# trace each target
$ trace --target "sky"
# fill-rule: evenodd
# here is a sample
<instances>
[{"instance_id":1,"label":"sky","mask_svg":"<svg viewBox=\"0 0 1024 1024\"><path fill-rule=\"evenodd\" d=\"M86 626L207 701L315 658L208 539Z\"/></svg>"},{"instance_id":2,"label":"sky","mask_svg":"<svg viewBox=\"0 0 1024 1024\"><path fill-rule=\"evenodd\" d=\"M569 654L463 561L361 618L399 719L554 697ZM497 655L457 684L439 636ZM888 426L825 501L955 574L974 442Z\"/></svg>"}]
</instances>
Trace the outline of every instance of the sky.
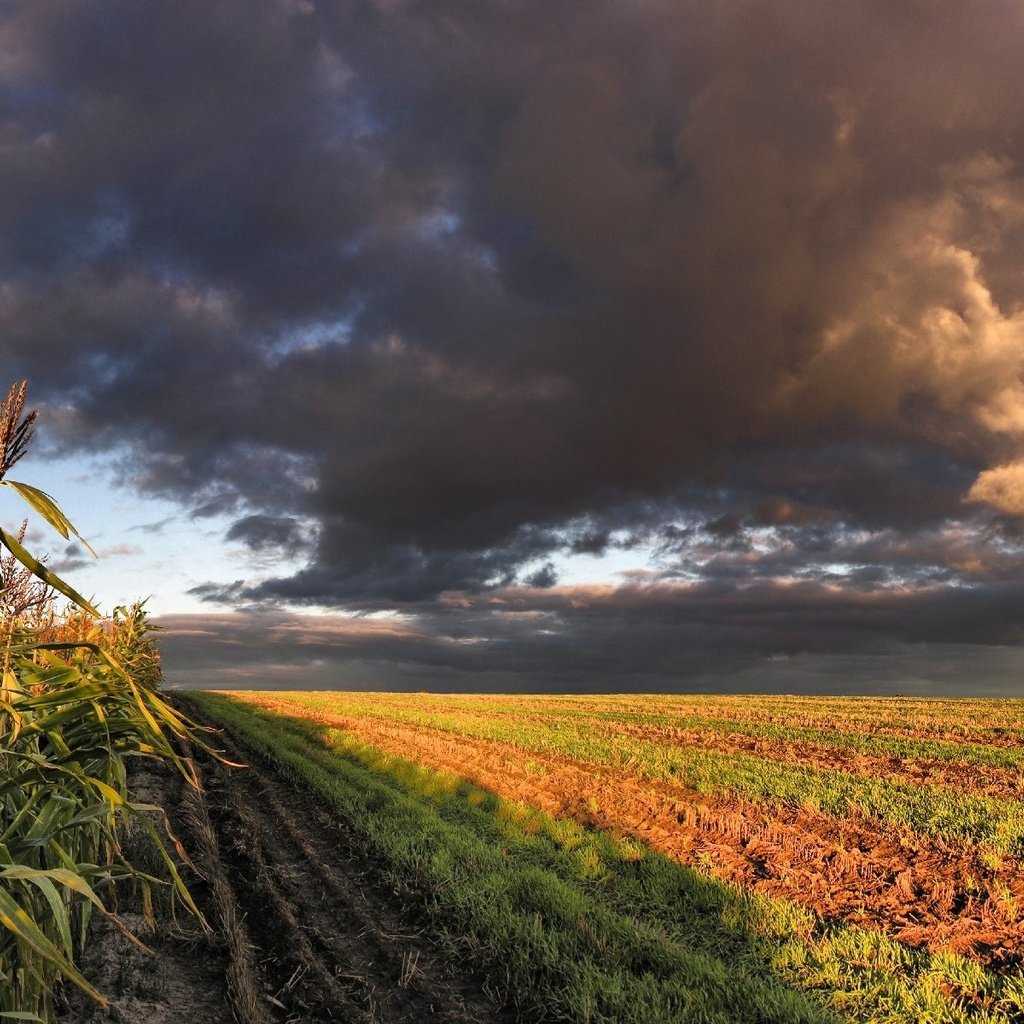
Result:
<instances>
[{"instance_id":1,"label":"sky","mask_svg":"<svg viewBox=\"0 0 1024 1024\"><path fill-rule=\"evenodd\" d=\"M33 549L105 609L145 596L160 623L169 685L564 691L748 691L1024 695L1024 61L1024 7L1012 0L967 4L953 0L592 0L111 0L0 2L0 355L9 380L25 378L40 419L33 449L12 475L52 492L101 557L30 524ZM23 513L6 494L0 520L14 526Z\"/></svg>"}]
</instances>

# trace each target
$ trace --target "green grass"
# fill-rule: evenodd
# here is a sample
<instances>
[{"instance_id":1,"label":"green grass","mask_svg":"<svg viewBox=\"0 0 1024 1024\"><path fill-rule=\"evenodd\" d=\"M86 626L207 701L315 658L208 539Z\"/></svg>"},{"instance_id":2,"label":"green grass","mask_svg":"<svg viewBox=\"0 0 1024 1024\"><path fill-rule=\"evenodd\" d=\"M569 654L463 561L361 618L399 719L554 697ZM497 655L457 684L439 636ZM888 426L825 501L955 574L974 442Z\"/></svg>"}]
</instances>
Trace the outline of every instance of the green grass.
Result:
<instances>
[{"instance_id":1,"label":"green grass","mask_svg":"<svg viewBox=\"0 0 1024 1024\"><path fill-rule=\"evenodd\" d=\"M239 741L318 796L364 843L400 887L417 893L456 954L473 958L497 985L516 994L529 1018L575 1022L750 1021L979 1022L1005 1024L1024 1013L1024 986L1018 976L995 977L960 957L915 952L877 932L822 924L810 912L782 901L752 896L675 863L634 841L616 838L499 798L466 782L384 754L338 730L278 715L216 694L193 694L186 698L206 718L225 724Z\"/></svg>"}]
</instances>

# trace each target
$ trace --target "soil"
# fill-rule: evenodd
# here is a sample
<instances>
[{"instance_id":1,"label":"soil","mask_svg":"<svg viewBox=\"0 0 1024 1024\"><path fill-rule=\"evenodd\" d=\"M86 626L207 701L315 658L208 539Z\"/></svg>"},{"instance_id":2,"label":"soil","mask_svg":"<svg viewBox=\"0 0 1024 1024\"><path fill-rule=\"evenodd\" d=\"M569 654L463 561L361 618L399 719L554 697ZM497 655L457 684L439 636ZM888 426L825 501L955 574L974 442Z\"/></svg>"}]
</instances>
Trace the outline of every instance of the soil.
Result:
<instances>
[{"instance_id":1,"label":"soil","mask_svg":"<svg viewBox=\"0 0 1024 1024\"><path fill-rule=\"evenodd\" d=\"M521 749L509 744L469 738L429 728L355 717L303 712L303 716L342 729L384 751L469 780L505 798L527 802L556 815L571 816L588 825L639 838L670 858L751 890L788 900L813 910L824 919L878 929L911 946L960 952L995 970L1005 970L1024 962L1024 923L1017 908L1024 903L1024 864L1009 856L997 862L973 845L934 839L854 815L842 819L807 807L769 806L640 779L621 771ZM300 710L263 694L252 701L286 715Z\"/></svg>"},{"instance_id":2,"label":"soil","mask_svg":"<svg viewBox=\"0 0 1024 1024\"><path fill-rule=\"evenodd\" d=\"M138 893L119 893L119 916L153 951L139 949L102 919L94 919L81 965L84 972L111 1001L102 1009L73 988L62 991L58 1024L295 1024L345 1021L351 1024L472 1024L512 1022L517 1015L488 990L481 978L452 964L411 893L397 893L379 866L363 854L357 837L346 832L300 791L261 766L229 767L205 757L196 757L204 792L196 792L169 768L147 761L134 768L131 780L132 799L163 805L193 867L181 869L209 925L207 931L185 909L147 933ZM230 759L240 759L224 738Z\"/></svg>"}]
</instances>

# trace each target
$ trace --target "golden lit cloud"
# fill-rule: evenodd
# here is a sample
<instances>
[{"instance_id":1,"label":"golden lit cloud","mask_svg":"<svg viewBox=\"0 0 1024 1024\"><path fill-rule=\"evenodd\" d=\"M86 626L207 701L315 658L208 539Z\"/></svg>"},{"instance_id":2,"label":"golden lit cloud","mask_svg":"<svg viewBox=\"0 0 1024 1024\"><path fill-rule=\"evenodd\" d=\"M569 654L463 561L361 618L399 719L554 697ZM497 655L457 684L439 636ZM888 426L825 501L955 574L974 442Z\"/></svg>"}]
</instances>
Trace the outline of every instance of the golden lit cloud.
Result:
<instances>
[{"instance_id":1,"label":"golden lit cloud","mask_svg":"<svg viewBox=\"0 0 1024 1024\"><path fill-rule=\"evenodd\" d=\"M1012 515L1024 515L1024 460L999 466L981 473L966 496L966 501L985 503L1005 513Z\"/></svg>"}]
</instances>

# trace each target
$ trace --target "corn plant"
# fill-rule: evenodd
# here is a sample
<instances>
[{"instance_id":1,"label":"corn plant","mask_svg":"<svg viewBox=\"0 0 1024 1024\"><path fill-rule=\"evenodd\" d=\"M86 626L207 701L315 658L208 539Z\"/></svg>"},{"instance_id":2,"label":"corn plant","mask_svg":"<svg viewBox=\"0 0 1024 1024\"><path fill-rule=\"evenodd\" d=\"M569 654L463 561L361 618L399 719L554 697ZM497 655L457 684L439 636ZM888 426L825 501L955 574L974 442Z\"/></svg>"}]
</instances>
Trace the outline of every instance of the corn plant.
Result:
<instances>
[{"instance_id":1,"label":"corn plant","mask_svg":"<svg viewBox=\"0 0 1024 1024\"><path fill-rule=\"evenodd\" d=\"M198 915L165 842L152 822L161 811L129 800L126 761L131 755L169 759L193 782L190 766L176 754L170 738L189 736L191 727L155 692L158 668L141 605L122 610L113 645L90 640L46 641L32 628L33 620L0 602L6 656L0 684L0 1020L47 1021L52 1019L54 982L63 977L102 1003L104 998L75 965L92 915L99 913L121 928L102 898L118 880L130 878L141 887L144 908L152 907L152 887L165 884ZM0 484L11 488L65 539L81 538L52 497L37 488L7 478L8 471L22 458L31 438L35 413L23 414L25 382L14 385L0 408ZM98 619L97 609L24 548L24 530L16 535L0 529L0 543L8 552L0 566L6 573L0 594L26 582L11 569L29 572L42 587L71 601L75 613ZM122 851L123 825L130 819L150 834L166 868L164 880L133 868Z\"/></svg>"},{"instance_id":2,"label":"corn plant","mask_svg":"<svg viewBox=\"0 0 1024 1024\"><path fill-rule=\"evenodd\" d=\"M111 650L120 663L140 687L154 691L158 686L162 677L159 651L153 634L160 629L151 623L145 607L147 601L137 601L130 605L116 607L111 620Z\"/></svg>"}]
</instances>

